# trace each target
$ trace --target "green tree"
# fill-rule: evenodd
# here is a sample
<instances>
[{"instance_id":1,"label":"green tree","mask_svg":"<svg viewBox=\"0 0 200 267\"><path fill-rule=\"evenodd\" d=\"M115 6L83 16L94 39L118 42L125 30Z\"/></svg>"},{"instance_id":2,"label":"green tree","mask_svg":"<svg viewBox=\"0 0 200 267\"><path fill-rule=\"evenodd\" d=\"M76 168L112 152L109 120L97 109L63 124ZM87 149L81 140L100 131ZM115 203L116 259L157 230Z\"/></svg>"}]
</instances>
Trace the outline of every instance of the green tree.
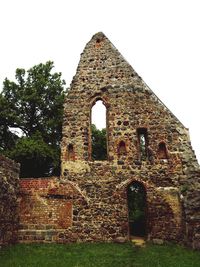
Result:
<instances>
[{"instance_id":1,"label":"green tree","mask_svg":"<svg viewBox=\"0 0 200 267\"><path fill-rule=\"evenodd\" d=\"M9 107L7 102L5 98L0 93L0 151L1 153L7 149L11 149L14 145L16 142L18 138L18 136L10 131L9 128L9 122L12 120Z\"/></svg>"},{"instance_id":2,"label":"green tree","mask_svg":"<svg viewBox=\"0 0 200 267\"><path fill-rule=\"evenodd\" d=\"M59 169L59 147L52 146L45 143L40 133L41 132L36 132L30 137L24 137L20 138L14 147L9 153L10 157L15 159L16 161L21 163L21 177L36 177L47 176L51 174L58 174Z\"/></svg>"},{"instance_id":3,"label":"green tree","mask_svg":"<svg viewBox=\"0 0 200 267\"><path fill-rule=\"evenodd\" d=\"M22 131L22 138L14 138L14 142L10 146L7 139L3 147L4 153L14 159L21 163L21 177L30 176L35 177L54 174L59 165L59 146L61 138L62 120L64 97L64 88L65 82L61 78L61 73L52 73L53 66L53 62L49 61L44 64L40 64L33 67L27 71L23 69L16 69L16 80L15 82L5 79L3 85L3 90L0 97L0 104L1 126L4 131L4 136L0 137L5 140L5 135L6 131L13 136L12 132L10 130L11 127L18 128ZM33 167L31 168L31 162Z\"/></svg>"},{"instance_id":4,"label":"green tree","mask_svg":"<svg viewBox=\"0 0 200 267\"><path fill-rule=\"evenodd\" d=\"M102 130L97 129L95 125L93 123L91 127L92 133L92 159L95 160L106 160L107 158L107 146L106 133L106 129L102 129Z\"/></svg>"}]
</instances>

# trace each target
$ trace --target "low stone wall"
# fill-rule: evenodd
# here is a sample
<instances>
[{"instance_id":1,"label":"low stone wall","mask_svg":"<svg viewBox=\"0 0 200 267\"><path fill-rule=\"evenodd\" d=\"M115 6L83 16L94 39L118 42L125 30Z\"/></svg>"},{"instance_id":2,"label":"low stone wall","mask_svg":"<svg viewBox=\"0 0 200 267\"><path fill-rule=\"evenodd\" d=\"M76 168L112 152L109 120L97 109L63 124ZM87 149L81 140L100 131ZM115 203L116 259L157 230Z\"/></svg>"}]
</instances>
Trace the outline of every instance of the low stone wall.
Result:
<instances>
[{"instance_id":1,"label":"low stone wall","mask_svg":"<svg viewBox=\"0 0 200 267\"><path fill-rule=\"evenodd\" d=\"M17 235L19 220L17 205L17 195L19 187L19 165L13 161L1 155L0 156L0 245L4 245L16 242L18 238Z\"/></svg>"},{"instance_id":2,"label":"low stone wall","mask_svg":"<svg viewBox=\"0 0 200 267\"><path fill-rule=\"evenodd\" d=\"M73 237L80 241L116 241L121 240L128 241L130 238L129 228L127 190L128 185L134 181L142 183L146 191L146 198L147 206L146 215L147 223L146 227L147 235L146 237L151 240L158 239L181 242L183 234L182 221L182 210L179 198L179 192L177 187L171 183L171 186L166 186L164 182L162 187L160 180L156 178L156 174L154 175L155 181L149 179L150 166L142 166L142 172L132 172L127 165L126 169L119 166L114 167L113 163L108 161L100 162L83 162L81 167L81 162L77 163L76 162L66 164L63 179L74 184L84 196L86 201L85 205L74 203L73 210L73 226L65 231L65 241ZM79 174L71 170L79 170ZM74 167L78 163L79 168Z\"/></svg>"},{"instance_id":3,"label":"low stone wall","mask_svg":"<svg viewBox=\"0 0 200 267\"><path fill-rule=\"evenodd\" d=\"M72 242L88 242L117 241L124 242L130 239L129 231L127 197L127 187L133 180L141 182L145 187L147 195L147 237L151 240L155 239L170 240L181 242L183 234L182 223L182 210L180 204L178 191L176 187L158 186L147 178L145 168L143 175L133 174L126 170L120 169L119 173L113 169L113 165L108 162L90 162L87 166L84 163L84 168L80 168L79 173L70 173L60 178L56 177L32 179L21 179L19 200L20 206L20 219L19 242L59 242L63 243Z\"/></svg>"}]
</instances>

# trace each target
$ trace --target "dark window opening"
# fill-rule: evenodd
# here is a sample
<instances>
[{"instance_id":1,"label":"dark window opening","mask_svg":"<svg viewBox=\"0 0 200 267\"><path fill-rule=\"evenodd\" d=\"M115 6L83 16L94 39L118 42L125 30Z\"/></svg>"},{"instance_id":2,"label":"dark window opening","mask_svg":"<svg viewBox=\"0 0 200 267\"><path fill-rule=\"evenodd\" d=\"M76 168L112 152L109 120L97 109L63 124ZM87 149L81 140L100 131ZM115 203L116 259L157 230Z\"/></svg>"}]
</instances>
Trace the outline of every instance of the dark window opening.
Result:
<instances>
[{"instance_id":1,"label":"dark window opening","mask_svg":"<svg viewBox=\"0 0 200 267\"><path fill-rule=\"evenodd\" d=\"M72 144L69 144L67 148L67 160L72 161L76 160L75 159L75 157L74 148Z\"/></svg>"},{"instance_id":2,"label":"dark window opening","mask_svg":"<svg viewBox=\"0 0 200 267\"><path fill-rule=\"evenodd\" d=\"M146 191L142 183L138 182L133 182L128 186L127 191L128 208L129 226L129 232L130 236L134 236L145 237L147 233L146 230L146 205Z\"/></svg>"},{"instance_id":3,"label":"dark window opening","mask_svg":"<svg viewBox=\"0 0 200 267\"><path fill-rule=\"evenodd\" d=\"M98 48L101 46L102 41L103 40L99 38L96 40L95 47Z\"/></svg>"},{"instance_id":4,"label":"dark window opening","mask_svg":"<svg viewBox=\"0 0 200 267\"><path fill-rule=\"evenodd\" d=\"M148 159L148 140L147 129L145 128L139 128L138 130L137 128L138 139L139 145L139 149L140 159L145 161L146 160Z\"/></svg>"},{"instance_id":5,"label":"dark window opening","mask_svg":"<svg viewBox=\"0 0 200 267\"><path fill-rule=\"evenodd\" d=\"M94 160L107 160L107 139L106 120L106 108L102 101L103 100L98 100L92 108L91 113L91 158Z\"/></svg>"},{"instance_id":6,"label":"dark window opening","mask_svg":"<svg viewBox=\"0 0 200 267\"><path fill-rule=\"evenodd\" d=\"M168 159L168 155L166 145L164 142L162 142L159 144L158 153L158 158L161 159L167 160Z\"/></svg>"},{"instance_id":7,"label":"dark window opening","mask_svg":"<svg viewBox=\"0 0 200 267\"><path fill-rule=\"evenodd\" d=\"M126 145L124 141L120 141L119 145L118 146L118 155L125 155L127 151L126 150Z\"/></svg>"}]
</instances>

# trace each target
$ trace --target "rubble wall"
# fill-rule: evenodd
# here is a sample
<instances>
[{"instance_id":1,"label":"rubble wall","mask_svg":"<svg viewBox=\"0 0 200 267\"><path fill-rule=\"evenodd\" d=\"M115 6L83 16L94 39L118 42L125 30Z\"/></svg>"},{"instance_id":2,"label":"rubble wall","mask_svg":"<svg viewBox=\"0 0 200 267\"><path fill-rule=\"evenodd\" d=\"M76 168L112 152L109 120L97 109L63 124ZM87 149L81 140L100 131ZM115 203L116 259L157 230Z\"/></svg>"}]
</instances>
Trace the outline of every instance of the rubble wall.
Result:
<instances>
[{"instance_id":1,"label":"rubble wall","mask_svg":"<svg viewBox=\"0 0 200 267\"><path fill-rule=\"evenodd\" d=\"M151 240L174 241L180 243L187 241L195 247L199 237L198 198L198 187L195 188L195 182L199 177L196 172L199 166L190 142L188 130L150 89L111 43L103 33L97 33L87 44L82 54L77 70L65 99L63 125L63 136L61 146L61 178L31 179L21 181L20 238L21 242L80 242L109 241L124 242L131 239L127 191L132 182L139 182L144 188L146 195L146 239ZM91 111L93 107L98 100L102 101L106 108L107 156L106 161L93 161L92 155ZM192 188L183 194L190 181L194 183L195 193ZM145 138L145 147L141 148L141 134L143 141Z\"/></svg>"},{"instance_id":2,"label":"rubble wall","mask_svg":"<svg viewBox=\"0 0 200 267\"><path fill-rule=\"evenodd\" d=\"M19 188L19 165L13 161L1 155L0 156L0 245L5 245L17 242L18 236L19 217L17 201L17 195Z\"/></svg>"},{"instance_id":3,"label":"rubble wall","mask_svg":"<svg viewBox=\"0 0 200 267\"><path fill-rule=\"evenodd\" d=\"M180 180L186 181L188 177L185 171L185 158L189 159L194 168L198 165L196 158L191 146L187 128L180 122L150 89L122 56L119 52L102 33L97 33L86 46L83 52L75 75L72 81L71 86L65 101L63 126L62 153L62 179L66 181L73 181L89 199L89 210L78 211L83 215L78 217L74 225L82 225L81 239L104 240L114 240L118 238L130 239L129 232L127 202L127 187L133 181L139 181L145 186L147 197L147 239L153 239L174 240L180 243L183 238L184 227L182 202L180 196ZM91 109L98 100L102 101L106 108L107 154L107 160L104 162L92 161ZM139 131L146 134L146 158L142 157L139 135ZM160 151L161 147L165 147L165 157L161 155ZM124 145L123 153L120 152L120 145L122 141ZM84 235L87 228L88 236Z\"/></svg>"},{"instance_id":4,"label":"rubble wall","mask_svg":"<svg viewBox=\"0 0 200 267\"><path fill-rule=\"evenodd\" d=\"M184 202L185 220L185 244L195 249L200 249L200 170L196 170L191 173L189 178L187 182L182 187L182 194Z\"/></svg>"}]
</instances>

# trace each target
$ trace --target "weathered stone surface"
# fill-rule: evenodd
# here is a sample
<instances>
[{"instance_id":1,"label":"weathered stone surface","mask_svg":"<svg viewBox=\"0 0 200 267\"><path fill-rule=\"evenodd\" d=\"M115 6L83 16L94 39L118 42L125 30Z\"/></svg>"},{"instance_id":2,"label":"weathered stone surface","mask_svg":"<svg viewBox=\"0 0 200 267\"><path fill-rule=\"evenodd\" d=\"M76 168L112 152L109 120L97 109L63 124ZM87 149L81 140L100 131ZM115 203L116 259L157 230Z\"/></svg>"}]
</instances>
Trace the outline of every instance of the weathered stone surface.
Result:
<instances>
[{"instance_id":1,"label":"weathered stone surface","mask_svg":"<svg viewBox=\"0 0 200 267\"><path fill-rule=\"evenodd\" d=\"M68 242L125 241L130 240L127 198L127 188L134 181L140 182L145 189L147 206L146 237L150 240L172 240L178 242L185 242L195 248L199 247L200 222L199 205L200 175L198 170L199 166L191 146L187 129L181 123L154 94L110 42L103 33L97 33L86 46L83 52L76 72L65 100L63 126L63 137L61 147L62 174L60 178L37 179L21 180L20 211L21 228L19 236L21 242L57 242L64 243ZM91 109L97 100L102 100L107 109L107 161L92 161L91 152ZM146 136L145 158L143 158L140 146L140 133ZM119 143L123 144L123 153L120 152Z\"/></svg>"},{"instance_id":2,"label":"weathered stone surface","mask_svg":"<svg viewBox=\"0 0 200 267\"><path fill-rule=\"evenodd\" d=\"M200 249L200 170L193 171L195 170L193 168L193 170L188 176L188 178L186 182L181 186L183 203L185 214L184 218L185 222L185 243L195 249ZM186 163L189 164L189 161Z\"/></svg>"},{"instance_id":3,"label":"weathered stone surface","mask_svg":"<svg viewBox=\"0 0 200 267\"><path fill-rule=\"evenodd\" d=\"M181 177L187 180L186 173L183 173L183 161L189 162L195 169L198 165L188 137L188 131L155 95L109 41L103 33L97 33L86 46L81 56L80 62L65 101L62 149L62 179L72 182L87 199L87 207L73 205L78 210L78 214L74 213L73 219L76 223L72 225L71 231L75 231L81 239L104 240L102 239L113 240L119 237L129 239L127 199L126 193L128 185L133 181L139 181L145 186L147 197L147 230L149 239L175 240L180 241L183 235L183 212L180 200L179 181ZM94 163L91 159L91 132L90 128L91 120L90 116L92 107L98 99L102 100L107 109L107 141L108 161ZM141 129L148 134L148 159L142 160L140 153L138 133ZM122 140L125 144L125 154L118 154L118 145ZM68 148L73 145L73 164L68 158ZM166 158L162 158L162 154L159 149L161 143L166 147ZM80 167L76 169L70 168L77 163ZM84 235L86 226L88 234ZM87 165L87 170L83 167Z\"/></svg>"},{"instance_id":4,"label":"weathered stone surface","mask_svg":"<svg viewBox=\"0 0 200 267\"><path fill-rule=\"evenodd\" d=\"M0 156L0 245L4 245L17 242L17 233L19 222L19 218L17 202L17 195L19 187L18 183L19 179L19 165L13 161L1 155Z\"/></svg>"}]
</instances>

